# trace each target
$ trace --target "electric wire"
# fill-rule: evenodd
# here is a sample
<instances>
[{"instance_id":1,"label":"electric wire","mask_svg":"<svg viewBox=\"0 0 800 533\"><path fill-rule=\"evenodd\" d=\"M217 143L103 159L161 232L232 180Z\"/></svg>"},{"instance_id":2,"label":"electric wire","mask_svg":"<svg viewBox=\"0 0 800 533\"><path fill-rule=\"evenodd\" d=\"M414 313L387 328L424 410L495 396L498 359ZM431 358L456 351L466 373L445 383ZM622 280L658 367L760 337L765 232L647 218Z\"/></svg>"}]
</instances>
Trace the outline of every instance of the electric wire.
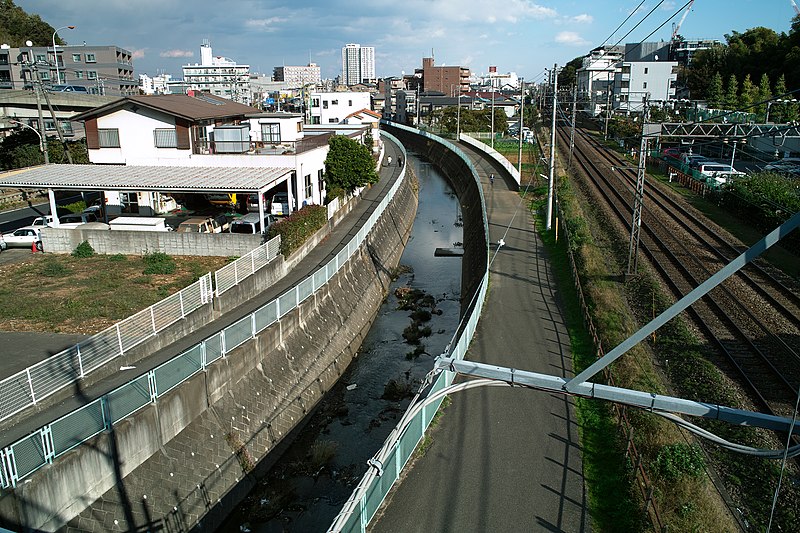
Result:
<instances>
[{"instance_id":1,"label":"electric wire","mask_svg":"<svg viewBox=\"0 0 800 533\"><path fill-rule=\"evenodd\" d=\"M632 10L619 26L614 30L612 32L597 48L602 48L614 35L632 16L636 14L641 7L647 0L642 0L634 10Z\"/></svg>"}]
</instances>

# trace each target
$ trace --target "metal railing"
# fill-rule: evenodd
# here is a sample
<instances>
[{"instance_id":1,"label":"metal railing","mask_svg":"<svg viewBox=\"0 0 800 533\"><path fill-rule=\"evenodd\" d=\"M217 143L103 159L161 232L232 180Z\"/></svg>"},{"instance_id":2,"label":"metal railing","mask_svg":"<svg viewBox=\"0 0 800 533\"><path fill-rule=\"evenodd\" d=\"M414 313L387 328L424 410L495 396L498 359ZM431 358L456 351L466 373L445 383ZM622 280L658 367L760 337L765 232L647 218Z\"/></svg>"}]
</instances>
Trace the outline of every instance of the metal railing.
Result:
<instances>
[{"instance_id":1,"label":"metal railing","mask_svg":"<svg viewBox=\"0 0 800 533\"><path fill-rule=\"evenodd\" d=\"M18 482L63 454L146 406L232 351L252 338L295 308L328 282L360 247L391 201L402 183L405 170L405 162L402 173L355 236L327 263L293 287L255 311L223 329L172 359L82 407L37 430L0 450L0 488L15 487ZM211 297L211 277L208 273L205 277L208 288L201 294ZM113 338L103 337L102 346L114 345ZM382 131L381 133L403 147L394 137Z\"/></svg>"},{"instance_id":2,"label":"metal railing","mask_svg":"<svg viewBox=\"0 0 800 533\"><path fill-rule=\"evenodd\" d=\"M250 252L216 271L214 277L217 297L239 283L240 281L256 272L264 266L274 260L279 254L279 250L282 238L278 235L264 244L254 249Z\"/></svg>"},{"instance_id":3,"label":"metal railing","mask_svg":"<svg viewBox=\"0 0 800 533\"><path fill-rule=\"evenodd\" d=\"M413 417L397 439L393 442L386 460L382 462L382 469L377 476L365 474L329 529L329 533L336 532L366 532L366 527L375 515L424 435L441 403L439 400L423 407L419 413ZM448 347L448 356L458 359L463 359L471 342L481 314L488 285L488 261L487 268L483 275L473 309L457 340ZM480 191L483 220L488 243L488 225L485 203L477 171L469 158L459 149L451 143L428 133L392 123L392 127L397 127L432 139L455 153L467 163ZM429 396L452 384L455 374L445 370L437 378L428 393Z\"/></svg>"},{"instance_id":4,"label":"metal railing","mask_svg":"<svg viewBox=\"0 0 800 533\"><path fill-rule=\"evenodd\" d=\"M191 285L87 339L65 350L26 369L0 381L0 420L4 420L69 386L93 371L154 336L167 327L184 318L190 313L211 302L213 297L211 274L208 273Z\"/></svg>"}]
</instances>

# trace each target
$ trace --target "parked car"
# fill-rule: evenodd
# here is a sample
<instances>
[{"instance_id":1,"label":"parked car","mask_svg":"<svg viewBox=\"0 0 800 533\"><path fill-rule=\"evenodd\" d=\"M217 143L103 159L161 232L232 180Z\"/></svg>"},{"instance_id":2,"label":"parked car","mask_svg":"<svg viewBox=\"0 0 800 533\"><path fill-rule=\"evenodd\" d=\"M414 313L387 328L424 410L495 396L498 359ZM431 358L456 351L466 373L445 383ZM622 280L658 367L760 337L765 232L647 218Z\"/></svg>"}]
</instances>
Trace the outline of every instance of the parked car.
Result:
<instances>
[{"instance_id":1,"label":"parked car","mask_svg":"<svg viewBox=\"0 0 800 533\"><path fill-rule=\"evenodd\" d=\"M0 234L0 252L5 251L3 250L7 249L7 245L2 234Z\"/></svg>"},{"instance_id":2,"label":"parked car","mask_svg":"<svg viewBox=\"0 0 800 533\"><path fill-rule=\"evenodd\" d=\"M109 226L112 231L150 231L161 232L172 231L171 227L167 225L165 219L160 217L138 217L123 216L117 217L110 221Z\"/></svg>"},{"instance_id":3,"label":"parked car","mask_svg":"<svg viewBox=\"0 0 800 533\"><path fill-rule=\"evenodd\" d=\"M53 225L54 219L53 215L42 215L44 216L37 217L32 221L31 226L38 227L48 227Z\"/></svg>"},{"instance_id":4,"label":"parked car","mask_svg":"<svg viewBox=\"0 0 800 533\"><path fill-rule=\"evenodd\" d=\"M800 176L800 161L796 162L784 159L785 160L779 160L769 164L764 167L765 171L775 172L791 176Z\"/></svg>"},{"instance_id":5,"label":"parked car","mask_svg":"<svg viewBox=\"0 0 800 533\"><path fill-rule=\"evenodd\" d=\"M681 157L681 153L679 149L678 148L670 147L671 148L666 148L662 150L662 153L661 153L663 157L667 157L675 159L679 159Z\"/></svg>"},{"instance_id":6,"label":"parked car","mask_svg":"<svg viewBox=\"0 0 800 533\"><path fill-rule=\"evenodd\" d=\"M260 233L262 225L259 221L259 217L258 213L249 213L231 222L230 229L230 233L251 234ZM269 214L264 215L264 232L275 222L275 218Z\"/></svg>"},{"instance_id":7,"label":"parked car","mask_svg":"<svg viewBox=\"0 0 800 533\"><path fill-rule=\"evenodd\" d=\"M73 229L83 224L99 221L93 213L74 213L69 215L59 216L59 228Z\"/></svg>"},{"instance_id":8,"label":"parked car","mask_svg":"<svg viewBox=\"0 0 800 533\"><path fill-rule=\"evenodd\" d=\"M41 235L39 228L31 226L26 226L3 235L3 240L8 248L12 247L29 248L35 243L38 250L42 250Z\"/></svg>"},{"instance_id":9,"label":"parked car","mask_svg":"<svg viewBox=\"0 0 800 533\"><path fill-rule=\"evenodd\" d=\"M258 194L249 194L247 197L247 210L250 212L258 212L259 207L258 204ZM263 198L265 209L269 209L269 201L267 198Z\"/></svg>"},{"instance_id":10,"label":"parked car","mask_svg":"<svg viewBox=\"0 0 800 533\"><path fill-rule=\"evenodd\" d=\"M682 159L683 163L689 166L689 168L696 169L702 164L707 163L713 163L712 160L704 156L692 154L683 154Z\"/></svg>"},{"instance_id":11,"label":"parked car","mask_svg":"<svg viewBox=\"0 0 800 533\"><path fill-rule=\"evenodd\" d=\"M178 232L199 233L220 233L229 229L229 221L225 215L215 215L204 217L195 217L187 219L179 224L177 230Z\"/></svg>"},{"instance_id":12,"label":"parked car","mask_svg":"<svg viewBox=\"0 0 800 533\"><path fill-rule=\"evenodd\" d=\"M745 173L736 170L729 165L720 163L705 163L700 165L698 169L701 174L708 177L713 178L719 183L725 183L732 177L745 175Z\"/></svg>"},{"instance_id":13,"label":"parked car","mask_svg":"<svg viewBox=\"0 0 800 533\"><path fill-rule=\"evenodd\" d=\"M289 198L287 192L279 192L274 194L270 202L270 213L274 216L285 216L289 214Z\"/></svg>"},{"instance_id":14,"label":"parked car","mask_svg":"<svg viewBox=\"0 0 800 533\"><path fill-rule=\"evenodd\" d=\"M85 94L89 94L87 87L75 85L54 85L49 89L51 93L52 92L72 92Z\"/></svg>"}]
</instances>

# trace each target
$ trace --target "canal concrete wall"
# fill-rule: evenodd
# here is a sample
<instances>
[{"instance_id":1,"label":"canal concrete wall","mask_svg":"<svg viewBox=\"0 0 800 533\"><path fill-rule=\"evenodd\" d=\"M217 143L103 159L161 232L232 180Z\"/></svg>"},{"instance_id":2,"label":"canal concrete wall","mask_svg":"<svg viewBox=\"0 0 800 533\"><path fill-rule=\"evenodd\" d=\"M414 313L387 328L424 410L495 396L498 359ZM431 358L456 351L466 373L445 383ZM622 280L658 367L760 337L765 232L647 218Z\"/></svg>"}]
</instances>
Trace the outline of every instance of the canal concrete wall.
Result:
<instances>
[{"instance_id":1,"label":"canal concrete wall","mask_svg":"<svg viewBox=\"0 0 800 533\"><path fill-rule=\"evenodd\" d=\"M406 177L394 199L364 243L328 284L263 332L146 407L64 455L14 489L0 496L0 516L9 524L42 531L156 531L213 530L254 484L253 467L274 451L339 378L357 352L387 292L392 270L398 263L413 224L417 202L415 189ZM275 276L268 268L263 275Z\"/></svg>"}]
</instances>

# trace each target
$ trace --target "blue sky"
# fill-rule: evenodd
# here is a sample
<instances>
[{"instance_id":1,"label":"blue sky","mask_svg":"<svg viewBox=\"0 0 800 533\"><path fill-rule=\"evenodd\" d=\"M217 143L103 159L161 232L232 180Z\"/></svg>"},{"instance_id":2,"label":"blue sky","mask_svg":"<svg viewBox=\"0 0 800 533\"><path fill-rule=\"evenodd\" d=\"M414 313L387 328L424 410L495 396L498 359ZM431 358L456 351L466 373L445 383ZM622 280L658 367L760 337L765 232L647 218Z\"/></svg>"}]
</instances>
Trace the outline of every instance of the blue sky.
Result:
<instances>
[{"instance_id":1,"label":"blue sky","mask_svg":"<svg viewBox=\"0 0 800 533\"><path fill-rule=\"evenodd\" d=\"M648 38L649 34L674 15L672 22L680 21L685 0L608 0L603 1L515 0L435 0L305 1L215 0L15 0L27 12L39 15L55 28L75 24L76 30L64 30L59 34L70 44L117 45L133 52L135 71L152 75L165 71L179 77L181 65L199 62L199 48L203 39L209 39L215 55L228 57L268 75L276 65L306 65L310 60L320 65L324 79L341 74L341 47L350 42L376 48L376 69L378 77L406 74L421 66L421 58L434 54L437 65L463 65L481 74L494 64L501 73L513 71L529 80L541 80L544 69L563 64L603 43L631 12L635 14L608 42L615 44L654 8L653 12L623 42L669 39L672 26L670 21ZM696 0L679 33L688 38L713 38L724 40L724 34L762 26L788 33L794 12L790 0Z\"/></svg>"}]
</instances>

